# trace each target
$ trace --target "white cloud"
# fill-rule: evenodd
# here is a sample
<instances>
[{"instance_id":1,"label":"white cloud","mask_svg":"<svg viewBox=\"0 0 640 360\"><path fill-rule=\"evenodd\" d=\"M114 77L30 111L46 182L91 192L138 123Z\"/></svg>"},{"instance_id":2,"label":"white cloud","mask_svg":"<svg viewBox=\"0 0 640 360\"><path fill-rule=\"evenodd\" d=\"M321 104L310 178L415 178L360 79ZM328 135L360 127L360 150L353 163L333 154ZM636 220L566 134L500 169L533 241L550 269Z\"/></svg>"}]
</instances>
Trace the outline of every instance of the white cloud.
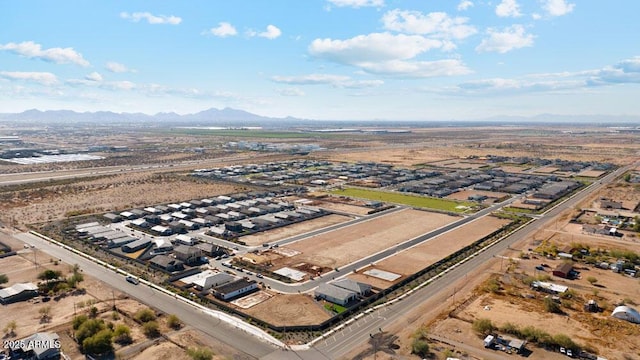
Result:
<instances>
[{"instance_id":1,"label":"white cloud","mask_svg":"<svg viewBox=\"0 0 640 360\"><path fill-rule=\"evenodd\" d=\"M376 87L385 83L381 80L355 80L348 76L325 74L308 74L310 75L294 76L274 76L270 79L275 82L293 85L330 85L337 88L363 88Z\"/></svg>"},{"instance_id":2,"label":"white cloud","mask_svg":"<svg viewBox=\"0 0 640 360\"><path fill-rule=\"evenodd\" d=\"M562 16L572 12L575 8L575 4L569 3L565 0L543 0L542 8L546 11L548 15L553 16Z\"/></svg>"},{"instance_id":3,"label":"white cloud","mask_svg":"<svg viewBox=\"0 0 640 360\"><path fill-rule=\"evenodd\" d=\"M90 65L88 61L83 58L83 56L72 48L56 48L42 49L41 45L31 41L25 41L27 42L15 43L11 42L0 46L0 50L7 50L28 58L35 58L50 62L61 64L71 63L86 67Z\"/></svg>"},{"instance_id":4,"label":"white cloud","mask_svg":"<svg viewBox=\"0 0 640 360\"><path fill-rule=\"evenodd\" d=\"M531 16L533 20L539 20L543 17L540 14L536 13L532 13Z\"/></svg>"},{"instance_id":5,"label":"white cloud","mask_svg":"<svg viewBox=\"0 0 640 360\"><path fill-rule=\"evenodd\" d=\"M428 35L439 38L444 38L463 39L476 33L478 31L473 26L467 24L469 18L461 17L451 17L447 14L443 12L435 12L424 14L418 11L411 11L395 9L384 14L382 20L385 29L400 32L415 34Z\"/></svg>"},{"instance_id":6,"label":"white cloud","mask_svg":"<svg viewBox=\"0 0 640 360\"><path fill-rule=\"evenodd\" d=\"M93 72L85 76L85 79L90 81L99 82L103 81L103 77L100 74L96 72Z\"/></svg>"},{"instance_id":7,"label":"white cloud","mask_svg":"<svg viewBox=\"0 0 640 360\"><path fill-rule=\"evenodd\" d=\"M135 70L127 68L124 64L119 63L115 62L107 62L105 66L105 69L111 72L115 73L136 72Z\"/></svg>"},{"instance_id":8,"label":"white cloud","mask_svg":"<svg viewBox=\"0 0 640 360\"><path fill-rule=\"evenodd\" d=\"M47 72L16 72L0 71L0 77L9 80L16 80L34 82L44 85L53 85L57 83L57 78L54 74Z\"/></svg>"},{"instance_id":9,"label":"white cloud","mask_svg":"<svg viewBox=\"0 0 640 360\"><path fill-rule=\"evenodd\" d=\"M212 28L204 32L203 34L213 35L215 36L224 38L225 37L233 36L237 35L237 31L235 27L229 23L227 22L220 22L217 27Z\"/></svg>"},{"instance_id":10,"label":"white cloud","mask_svg":"<svg viewBox=\"0 0 640 360\"><path fill-rule=\"evenodd\" d=\"M499 93L507 95L514 95L523 93L540 92L566 92L566 90L574 90L584 86L585 82L581 80L570 80L564 79L560 80L530 81L519 79L491 78L466 82L458 85L457 88L462 94L469 95L474 95L492 93Z\"/></svg>"},{"instance_id":11,"label":"white cloud","mask_svg":"<svg viewBox=\"0 0 640 360\"><path fill-rule=\"evenodd\" d=\"M150 24L164 24L177 25L181 23L182 19L179 17L171 15L170 16L160 15L154 15L148 12L137 12L129 14L128 12L121 12L120 15L121 18L130 20L133 22L138 22L142 20L146 20Z\"/></svg>"},{"instance_id":12,"label":"white cloud","mask_svg":"<svg viewBox=\"0 0 640 360\"><path fill-rule=\"evenodd\" d=\"M372 62L393 60L400 59L409 59L427 51L443 47L445 43L439 40L426 38L418 35L409 35L399 34L395 35L388 33L374 33L366 35L360 35L346 40L316 39L310 44L309 49L310 54L319 58L323 58L341 63L353 65L364 62Z\"/></svg>"},{"instance_id":13,"label":"white cloud","mask_svg":"<svg viewBox=\"0 0 640 360\"><path fill-rule=\"evenodd\" d=\"M496 6L495 12L497 16L502 17L517 17L522 16L519 5L515 0L502 0L501 3Z\"/></svg>"},{"instance_id":14,"label":"white cloud","mask_svg":"<svg viewBox=\"0 0 640 360\"><path fill-rule=\"evenodd\" d=\"M612 86L623 84L640 84L640 55L632 58L621 61L616 64L599 69L595 69L572 72L542 73L529 74L519 78L494 78L474 80L462 83L452 88L445 89L439 92L456 95L479 95L496 94L511 95L534 92L559 93L582 91L591 87Z\"/></svg>"},{"instance_id":15,"label":"white cloud","mask_svg":"<svg viewBox=\"0 0 640 360\"><path fill-rule=\"evenodd\" d=\"M412 60L417 56L432 49L440 49L446 51L456 47L451 41L445 40L431 39L418 35L413 35L382 33L374 33L366 35L361 35L345 40L319 39L314 40L309 47L309 53L313 56L344 64L358 67L366 72L393 76L410 77L424 77L457 75L470 73L469 69L458 60L420 61Z\"/></svg>"},{"instance_id":16,"label":"white cloud","mask_svg":"<svg viewBox=\"0 0 640 360\"><path fill-rule=\"evenodd\" d=\"M283 96L303 96L306 94L301 89L297 88L284 88L286 89L281 89L277 90L278 93Z\"/></svg>"},{"instance_id":17,"label":"white cloud","mask_svg":"<svg viewBox=\"0 0 640 360\"><path fill-rule=\"evenodd\" d=\"M475 6L474 5L472 1L466 0L461 0L457 7L458 12L459 11L465 11L471 7Z\"/></svg>"},{"instance_id":18,"label":"white cloud","mask_svg":"<svg viewBox=\"0 0 640 360\"><path fill-rule=\"evenodd\" d=\"M269 39L275 39L279 37L282 33L280 29L275 26L270 24L271 25L268 25L265 32L262 32L258 34L259 37L263 37Z\"/></svg>"},{"instance_id":19,"label":"white cloud","mask_svg":"<svg viewBox=\"0 0 640 360\"><path fill-rule=\"evenodd\" d=\"M521 25L515 24L500 31L494 28L490 28L486 31L489 37L482 40L481 44L476 47L476 51L481 52L492 52L505 53L517 49L525 47L532 47L534 40L534 36L531 34L526 34L525 28Z\"/></svg>"},{"instance_id":20,"label":"white cloud","mask_svg":"<svg viewBox=\"0 0 640 360\"><path fill-rule=\"evenodd\" d=\"M384 7L384 0L328 0L328 2L338 7L350 7L354 8L367 7Z\"/></svg>"},{"instance_id":21,"label":"white cloud","mask_svg":"<svg viewBox=\"0 0 640 360\"><path fill-rule=\"evenodd\" d=\"M464 75L473 72L459 60L455 59L445 59L447 60L427 61L411 61L395 60L373 63L366 63L360 64L361 68L371 73L383 75L388 75L404 77L416 77L421 78L447 76Z\"/></svg>"},{"instance_id":22,"label":"white cloud","mask_svg":"<svg viewBox=\"0 0 640 360\"><path fill-rule=\"evenodd\" d=\"M600 85L605 85L629 83L640 83L640 56L638 56L633 58L624 60L612 66L609 66L595 72L592 77L589 77L588 84L593 86Z\"/></svg>"}]
</instances>

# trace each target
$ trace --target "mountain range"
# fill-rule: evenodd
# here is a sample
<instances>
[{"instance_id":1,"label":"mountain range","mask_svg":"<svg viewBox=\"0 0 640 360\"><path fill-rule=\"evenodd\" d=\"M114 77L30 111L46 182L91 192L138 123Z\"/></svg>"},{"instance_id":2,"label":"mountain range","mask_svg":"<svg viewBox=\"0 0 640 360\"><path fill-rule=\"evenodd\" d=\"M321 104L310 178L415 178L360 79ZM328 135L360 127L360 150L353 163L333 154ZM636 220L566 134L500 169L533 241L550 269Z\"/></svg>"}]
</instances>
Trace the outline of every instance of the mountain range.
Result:
<instances>
[{"instance_id":1,"label":"mountain range","mask_svg":"<svg viewBox=\"0 0 640 360\"><path fill-rule=\"evenodd\" d=\"M140 125L220 126L249 126L280 127L296 125L325 127L330 126L340 127L349 124L357 124L363 126L374 126L378 125L387 126L424 126L429 123L435 126L462 125L470 123L514 124L535 123L558 124L586 124L607 125L618 124L628 126L638 126L640 122L640 116L624 115L566 115L544 114L529 117L523 116L495 116L490 118L458 120L452 119L439 121L427 120L408 120L404 121L382 120L355 121L339 120L315 120L290 117L278 118L262 116L242 110L227 108L219 109L211 108L200 112L181 115L173 112L150 115L142 113L117 113L108 111L86 112L77 112L69 110L52 110L42 111L34 109L18 113L0 113L0 121L6 121L25 124L81 124Z\"/></svg>"}]
</instances>

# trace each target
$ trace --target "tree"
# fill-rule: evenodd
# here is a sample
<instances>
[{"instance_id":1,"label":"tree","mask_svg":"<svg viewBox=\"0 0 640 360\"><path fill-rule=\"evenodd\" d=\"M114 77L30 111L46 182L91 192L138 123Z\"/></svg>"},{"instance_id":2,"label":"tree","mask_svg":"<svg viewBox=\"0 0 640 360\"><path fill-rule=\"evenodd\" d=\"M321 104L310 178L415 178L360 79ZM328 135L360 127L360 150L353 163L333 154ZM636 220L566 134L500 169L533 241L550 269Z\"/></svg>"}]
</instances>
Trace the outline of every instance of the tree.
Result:
<instances>
[{"instance_id":1,"label":"tree","mask_svg":"<svg viewBox=\"0 0 640 360\"><path fill-rule=\"evenodd\" d=\"M72 270L72 274L67 281L70 287L74 288L78 285L77 284L83 281L84 281L84 277L78 264L74 264L71 270Z\"/></svg>"},{"instance_id":2,"label":"tree","mask_svg":"<svg viewBox=\"0 0 640 360\"><path fill-rule=\"evenodd\" d=\"M40 280L49 281L56 280L60 278L62 274L61 271L47 269L43 271L36 277Z\"/></svg>"},{"instance_id":3,"label":"tree","mask_svg":"<svg viewBox=\"0 0 640 360\"><path fill-rule=\"evenodd\" d=\"M587 281L592 285L593 285L598 282L597 278L593 277L594 276L589 276L588 278L587 276Z\"/></svg>"},{"instance_id":4,"label":"tree","mask_svg":"<svg viewBox=\"0 0 640 360\"><path fill-rule=\"evenodd\" d=\"M150 321L155 320L156 317L154 311L148 308L146 309L142 309L136 312L134 316L135 320L139 322L145 323Z\"/></svg>"},{"instance_id":5,"label":"tree","mask_svg":"<svg viewBox=\"0 0 640 360\"><path fill-rule=\"evenodd\" d=\"M9 279L7 275L5 274L0 274L0 285L3 284L8 283Z\"/></svg>"},{"instance_id":6,"label":"tree","mask_svg":"<svg viewBox=\"0 0 640 360\"><path fill-rule=\"evenodd\" d=\"M129 327L123 324L117 324L113 332L113 341L122 345L130 344L132 341L131 335L131 331Z\"/></svg>"},{"instance_id":7,"label":"tree","mask_svg":"<svg viewBox=\"0 0 640 360\"><path fill-rule=\"evenodd\" d=\"M85 353L96 354L102 354L108 352L112 350L112 334L111 330L107 329L102 329L92 336L83 340L82 344L82 348Z\"/></svg>"},{"instance_id":8,"label":"tree","mask_svg":"<svg viewBox=\"0 0 640 360\"><path fill-rule=\"evenodd\" d=\"M167 321L167 326L175 330L179 330L182 325L181 321L180 320L176 315L172 314L168 316Z\"/></svg>"},{"instance_id":9,"label":"tree","mask_svg":"<svg viewBox=\"0 0 640 360\"><path fill-rule=\"evenodd\" d=\"M158 337L160 334L159 328L159 324L155 321L149 321L143 324L143 332L147 337L151 338Z\"/></svg>"},{"instance_id":10,"label":"tree","mask_svg":"<svg viewBox=\"0 0 640 360\"><path fill-rule=\"evenodd\" d=\"M92 306L89 311L89 317L92 318L96 318L98 314L98 310L97 307L93 306Z\"/></svg>"},{"instance_id":11,"label":"tree","mask_svg":"<svg viewBox=\"0 0 640 360\"><path fill-rule=\"evenodd\" d=\"M84 322L88 320L88 317L85 315L79 315L75 317L74 317L72 321L72 325L74 330L78 330L79 328Z\"/></svg>"},{"instance_id":12,"label":"tree","mask_svg":"<svg viewBox=\"0 0 640 360\"><path fill-rule=\"evenodd\" d=\"M194 360L211 360L213 356L213 355L212 351L207 348L188 348L187 350L187 354Z\"/></svg>"},{"instance_id":13,"label":"tree","mask_svg":"<svg viewBox=\"0 0 640 360\"><path fill-rule=\"evenodd\" d=\"M491 333L495 330L495 327L492 323L490 319L482 318L480 318L473 321L472 328L473 330L478 333L485 336L490 334Z\"/></svg>"},{"instance_id":14,"label":"tree","mask_svg":"<svg viewBox=\"0 0 640 360\"><path fill-rule=\"evenodd\" d=\"M429 353L429 345L427 341L423 339L419 338L415 338L412 343L412 353L417 355L421 357L426 357Z\"/></svg>"},{"instance_id":15,"label":"tree","mask_svg":"<svg viewBox=\"0 0 640 360\"><path fill-rule=\"evenodd\" d=\"M76 341L84 346L84 340L91 337L96 334L100 331L106 329L106 327L103 320L99 319L88 319L81 324L75 333Z\"/></svg>"},{"instance_id":16,"label":"tree","mask_svg":"<svg viewBox=\"0 0 640 360\"><path fill-rule=\"evenodd\" d=\"M12 337L16 335L15 332L16 327L17 329L17 323L15 320L11 320L5 327L4 329L5 333Z\"/></svg>"}]
</instances>

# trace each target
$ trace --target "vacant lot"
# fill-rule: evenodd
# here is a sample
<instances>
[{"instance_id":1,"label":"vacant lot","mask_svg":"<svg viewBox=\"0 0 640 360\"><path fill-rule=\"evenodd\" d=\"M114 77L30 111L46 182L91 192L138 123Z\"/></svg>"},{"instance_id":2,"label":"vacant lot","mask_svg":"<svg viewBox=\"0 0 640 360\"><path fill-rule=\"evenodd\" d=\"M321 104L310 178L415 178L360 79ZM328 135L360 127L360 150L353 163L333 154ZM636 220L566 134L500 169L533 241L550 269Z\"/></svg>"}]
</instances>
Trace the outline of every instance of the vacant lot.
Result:
<instances>
[{"instance_id":1,"label":"vacant lot","mask_svg":"<svg viewBox=\"0 0 640 360\"><path fill-rule=\"evenodd\" d=\"M334 194L385 202L399 204L416 207L454 212L462 212L466 211L468 207L471 207L475 204L468 202L461 202L413 195L409 195L398 193L352 188L347 188L340 190L333 190Z\"/></svg>"},{"instance_id":2,"label":"vacant lot","mask_svg":"<svg viewBox=\"0 0 640 360\"><path fill-rule=\"evenodd\" d=\"M485 216L471 223L465 225L431 239L430 240L376 263L374 267L390 272L406 276L417 272L460 249L476 241L510 223L510 220L502 219L491 216Z\"/></svg>"},{"instance_id":3,"label":"vacant lot","mask_svg":"<svg viewBox=\"0 0 640 360\"><path fill-rule=\"evenodd\" d=\"M276 326L289 326L318 324L328 319L332 316L324 309L322 305L313 300L310 295L291 294L277 294L269 299L248 309L244 310L244 312L268 322Z\"/></svg>"},{"instance_id":4,"label":"vacant lot","mask_svg":"<svg viewBox=\"0 0 640 360\"><path fill-rule=\"evenodd\" d=\"M18 191L8 191L4 188L0 195L0 221L9 224L13 221L18 225L35 223L63 218L69 214L96 213L121 210L131 208L178 201L185 201L245 190L240 186L199 181L184 177L162 174L132 173L91 179L81 180L63 185L40 186Z\"/></svg>"},{"instance_id":5,"label":"vacant lot","mask_svg":"<svg viewBox=\"0 0 640 360\"><path fill-rule=\"evenodd\" d=\"M333 231L315 236L286 246L302 253L290 258L282 259L287 262L283 266L295 265L304 262L330 268L339 267L373 254L443 226L456 220L456 217L442 214L409 209L396 212L365 221Z\"/></svg>"},{"instance_id":6,"label":"vacant lot","mask_svg":"<svg viewBox=\"0 0 640 360\"><path fill-rule=\"evenodd\" d=\"M332 214L318 218L262 232L255 234L241 237L241 240L245 242L249 246L255 246L283 239L315 230L324 228L328 226L341 223L352 219L342 215Z\"/></svg>"}]
</instances>

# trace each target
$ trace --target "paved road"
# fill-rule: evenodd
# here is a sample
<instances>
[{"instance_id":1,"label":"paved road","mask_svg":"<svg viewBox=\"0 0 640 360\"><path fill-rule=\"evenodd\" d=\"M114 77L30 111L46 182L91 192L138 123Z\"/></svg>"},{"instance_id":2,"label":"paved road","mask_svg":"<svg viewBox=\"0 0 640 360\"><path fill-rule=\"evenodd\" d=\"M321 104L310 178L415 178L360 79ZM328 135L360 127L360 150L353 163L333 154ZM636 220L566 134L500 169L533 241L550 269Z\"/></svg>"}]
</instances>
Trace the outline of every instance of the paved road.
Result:
<instances>
[{"instance_id":1,"label":"paved road","mask_svg":"<svg viewBox=\"0 0 640 360\"><path fill-rule=\"evenodd\" d=\"M495 204L476 213L462 218L452 223L394 246L372 255L355 261L338 269L324 274L320 277L300 283L289 284L268 278L257 279L254 275L248 276L258 281L262 281L273 289L283 293L290 293L307 292L326 282L349 274L353 271L362 268L414 246L432 239L444 233L482 217L487 215L494 211L515 201L519 197L514 197L498 204ZM279 245L291 243L323 233L327 231L354 225L365 221L369 221L376 217L385 215L390 212L405 209L405 206L350 221L346 223L334 225L328 228L320 229L313 232L288 238L277 242ZM225 247L237 247L233 243L200 234L209 241ZM243 247L237 246L239 255L246 253L257 247ZM211 260L213 265L224 270L222 263L230 260L224 259L222 260Z\"/></svg>"},{"instance_id":2,"label":"paved road","mask_svg":"<svg viewBox=\"0 0 640 360\"><path fill-rule=\"evenodd\" d=\"M630 167L626 167L606 176L600 181L593 184L568 200L560 204L521 229L462 265L455 268L425 287L421 288L402 300L381 308L370 313L315 344L312 349L301 351L276 351L262 359L268 360L281 360L296 359L315 360L338 359L369 340L370 335L379 331L392 323L407 321L411 309L418 307L421 303L441 292L450 284L455 282L470 274L474 274L475 269L492 258L504 251L513 244L527 238L532 234L555 221L555 217L563 211L573 207L588 196L610 182Z\"/></svg>"},{"instance_id":3,"label":"paved road","mask_svg":"<svg viewBox=\"0 0 640 360\"><path fill-rule=\"evenodd\" d=\"M403 299L390 305L371 312L319 342L311 349L297 352L277 350L272 346L228 324L207 315L200 310L175 299L171 296L141 285L133 285L125 281L124 277L48 242L27 234L19 234L18 238L42 250L71 264L77 263L87 274L96 277L111 286L139 300L164 312L176 314L183 322L196 328L253 357L268 359L336 359L346 354L369 339L369 334L374 333L393 322L402 321L407 315L409 310L417 306L428 298L443 290L447 285L460 279L473 271L477 267L503 251L512 244L523 239L552 221L554 217L564 210L571 207L624 171L626 168L614 172L570 199L564 202L534 221L530 225L511 235L501 242L462 265L457 267L428 286L421 288ZM379 259L437 235L433 232L423 238L419 237L378 255ZM341 270L347 272L367 264L372 261L368 259L363 263L357 262ZM493 210L489 208L462 220L466 223ZM450 228L443 228L435 231L440 234L462 224L451 224Z\"/></svg>"},{"instance_id":4,"label":"paved road","mask_svg":"<svg viewBox=\"0 0 640 360\"><path fill-rule=\"evenodd\" d=\"M185 323L241 351L254 358L258 358L266 355L276 350L273 346L243 331L238 328L209 315L194 307L176 299L176 298L143 285L134 285L126 281L125 277L62 248L30 234L23 233L13 236L69 264L78 264L83 272L104 282L108 285L138 300L163 312L176 315Z\"/></svg>"}]
</instances>

